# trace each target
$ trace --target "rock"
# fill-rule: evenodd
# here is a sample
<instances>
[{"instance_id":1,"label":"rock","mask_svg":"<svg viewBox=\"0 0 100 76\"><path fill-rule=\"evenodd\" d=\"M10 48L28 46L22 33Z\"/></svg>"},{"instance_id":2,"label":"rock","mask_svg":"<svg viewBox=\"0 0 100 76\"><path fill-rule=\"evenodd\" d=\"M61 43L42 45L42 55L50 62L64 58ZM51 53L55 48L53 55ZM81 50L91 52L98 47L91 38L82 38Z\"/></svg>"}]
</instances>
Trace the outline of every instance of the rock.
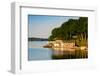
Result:
<instances>
[{"instance_id":1,"label":"rock","mask_svg":"<svg viewBox=\"0 0 100 76\"><path fill-rule=\"evenodd\" d=\"M45 45L42 47L47 48L51 48L53 47L49 45Z\"/></svg>"},{"instance_id":2,"label":"rock","mask_svg":"<svg viewBox=\"0 0 100 76\"><path fill-rule=\"evenodd\" d=\"M82 50L86 50L88 48L85 46L81 46L80 49Z\"/></svg>"}]
</instances>

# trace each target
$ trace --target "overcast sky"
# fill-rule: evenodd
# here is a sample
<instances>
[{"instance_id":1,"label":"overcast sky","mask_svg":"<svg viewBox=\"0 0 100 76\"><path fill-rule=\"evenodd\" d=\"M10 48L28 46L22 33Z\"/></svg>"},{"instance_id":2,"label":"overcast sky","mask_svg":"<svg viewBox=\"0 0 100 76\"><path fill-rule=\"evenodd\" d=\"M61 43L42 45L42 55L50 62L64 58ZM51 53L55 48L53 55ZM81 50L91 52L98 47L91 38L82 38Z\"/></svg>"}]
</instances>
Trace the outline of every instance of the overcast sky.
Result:
<instances>
[{"instance_id":1,"label":"overcast sky","mask_svg":"<svg viewBox=\"0 0 100 76\"><path fill-rule=\"evenodd\" d=\"M68 16L50 16L36 15L28 15L28 32L29 30L28 35L29 37L33 37L44 38L48 38L51 34L51 32L53 28L61 26L62 23L69 20L70 19L77 19L80 17Z\"/></svg>"}]
</instances>

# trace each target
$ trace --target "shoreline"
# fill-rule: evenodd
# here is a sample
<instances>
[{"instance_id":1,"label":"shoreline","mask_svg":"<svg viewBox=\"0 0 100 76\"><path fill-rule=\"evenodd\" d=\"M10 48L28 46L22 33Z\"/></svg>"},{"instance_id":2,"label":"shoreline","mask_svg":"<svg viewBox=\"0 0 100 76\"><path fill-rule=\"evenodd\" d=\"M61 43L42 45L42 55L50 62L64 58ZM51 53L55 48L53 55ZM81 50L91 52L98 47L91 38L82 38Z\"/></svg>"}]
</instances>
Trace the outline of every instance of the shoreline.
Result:
<instances>
[{"instance_id":1,"label":"shoreline","mask_svg":"<svg viewBox=\"0 0 100 76\"><path fill-rule=\"evenodd\" d=\"M55 41L51 41L47 44L42 47L46 48L59 49L68 50L72 51L79 50L83 50L88 51L88 47L86 46L75 46L75 43L73 42L64 42L61 40L57 40Z\"/></svg>"}]
</instances>

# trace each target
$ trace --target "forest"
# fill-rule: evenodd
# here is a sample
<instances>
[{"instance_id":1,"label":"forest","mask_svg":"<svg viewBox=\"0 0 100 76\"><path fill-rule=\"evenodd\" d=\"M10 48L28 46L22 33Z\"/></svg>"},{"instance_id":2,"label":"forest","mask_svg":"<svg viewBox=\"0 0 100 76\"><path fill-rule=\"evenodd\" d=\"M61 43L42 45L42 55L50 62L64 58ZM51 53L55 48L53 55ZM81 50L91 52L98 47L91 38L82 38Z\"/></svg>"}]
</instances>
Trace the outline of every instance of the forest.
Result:
<instances>
[{"instance_id":1,"label":"forest","mask_svg":"<svg viewBox=\"0 0 100 76\"><path fill-rule=\"evenodd\" d=\"M74 41L77 46L85 46L83 45L87 46L88 38L88 17L79 17L79 19L70 19L67 21L61 24L61 26L53 29L51 32L51 34L48 39L49 41L62 40L66 42L71 41L73 42Z\"/></svg>"}]
</instances>

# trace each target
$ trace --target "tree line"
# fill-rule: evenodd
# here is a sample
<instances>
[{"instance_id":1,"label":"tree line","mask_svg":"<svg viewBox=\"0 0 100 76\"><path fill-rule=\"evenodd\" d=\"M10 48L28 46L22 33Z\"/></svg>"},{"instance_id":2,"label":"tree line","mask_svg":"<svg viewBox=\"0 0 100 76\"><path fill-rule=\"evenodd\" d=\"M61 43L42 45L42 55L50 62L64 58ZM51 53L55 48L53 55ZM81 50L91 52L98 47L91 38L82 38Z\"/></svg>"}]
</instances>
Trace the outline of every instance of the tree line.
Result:
<instances>
[{"instance_id":1,"label":"tree line","mask_svg":"<svg viewBox=\"0 0 100 76\"><path fill-rule=\"evenodd\" d=\"M54 28L51 32L51 34L48 39L50 40L48 41L61 40L66 41L76 39L78 41L87 41L88 35L88 17L79 17L79 19L70 19L67 21L63 23L62 24L60 27Z\"/></svg>"}]
</instances>

